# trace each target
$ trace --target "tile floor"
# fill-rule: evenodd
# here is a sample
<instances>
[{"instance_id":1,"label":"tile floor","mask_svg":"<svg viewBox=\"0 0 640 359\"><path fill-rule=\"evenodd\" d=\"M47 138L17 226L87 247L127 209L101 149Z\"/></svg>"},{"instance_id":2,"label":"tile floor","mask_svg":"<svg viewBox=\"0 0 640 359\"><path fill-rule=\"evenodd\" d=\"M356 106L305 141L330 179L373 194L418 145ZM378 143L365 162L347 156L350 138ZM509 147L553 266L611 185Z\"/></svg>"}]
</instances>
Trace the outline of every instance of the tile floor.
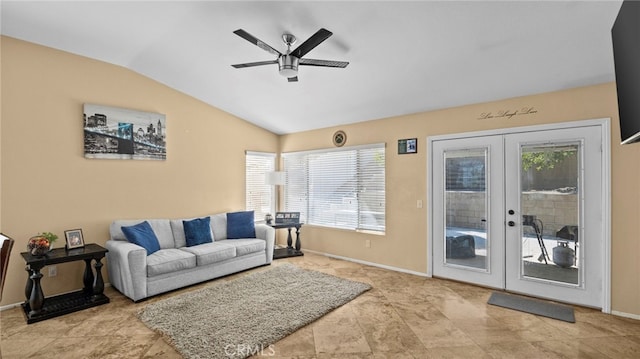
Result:
<instances>
[{"instance_id":1,"label":"tile floor","mask_svg":"<svg viewBox=\"0 0 640 359\"><path fill-rule=\"evenodd\" d=\"M349 303L276 343L255 358L343 359L472 358L640 358L640 321L607 315L592 309L576 308L576 324L539 317L485 304L492 290L445 280L425 278L307 253L304 257L277 260L273 265L289 262L302 267L372 284L373 288ZM26 326L20 307L0 312L0 343L3 358L181 358L161 336L146 328L135 316L135 312L150 302L203 287L206 283L156 297L141 303L134 303L110 287L106 291L111 300L109 304ZM218 280L229 280L235 277L231 276Z\"/></svg>"}]
</instances>

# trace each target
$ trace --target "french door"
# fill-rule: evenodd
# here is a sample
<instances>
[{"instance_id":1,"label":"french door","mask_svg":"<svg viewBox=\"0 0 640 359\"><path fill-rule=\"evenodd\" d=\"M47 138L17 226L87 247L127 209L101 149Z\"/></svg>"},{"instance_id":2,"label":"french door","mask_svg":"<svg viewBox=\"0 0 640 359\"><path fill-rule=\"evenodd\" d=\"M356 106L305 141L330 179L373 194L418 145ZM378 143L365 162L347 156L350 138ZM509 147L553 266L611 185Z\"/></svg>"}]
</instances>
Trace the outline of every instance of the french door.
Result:
<instances>
[{"instance_id":1,"label":"french door","mask_svg":"<svg viewBox=\"0 0 640 359\"><path fill-rule=\"evenodd\" d=\"M603 209L604 156L602 150L603 129L600 125L555 129L515 131L511 133L431 139L430 176L431 251L432 275L549 299L603 308L603 283L605 243L605 215Z\"/></svg>"}]
</instances>

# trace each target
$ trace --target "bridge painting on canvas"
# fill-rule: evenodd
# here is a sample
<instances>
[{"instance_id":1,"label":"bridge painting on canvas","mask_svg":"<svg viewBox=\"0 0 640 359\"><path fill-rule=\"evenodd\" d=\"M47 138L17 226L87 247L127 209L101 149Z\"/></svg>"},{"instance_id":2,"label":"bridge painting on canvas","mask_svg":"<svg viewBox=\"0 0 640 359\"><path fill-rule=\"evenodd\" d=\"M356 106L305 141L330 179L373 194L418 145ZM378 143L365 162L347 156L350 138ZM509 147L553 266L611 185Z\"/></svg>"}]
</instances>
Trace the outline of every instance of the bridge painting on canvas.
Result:
<instances>
[{"instance_id":1,"label":"bridge painting on canvas","mask_svg":"<svg viewBox=\"0 0 640 359\"><path fill-rule=\"evenodd\" d=\"M90 104L84 104L84 153L86 158L113 159L166 160L166 120L165 115L156 113L138 111L120 108Z\"/></svg>"}]
</instances>

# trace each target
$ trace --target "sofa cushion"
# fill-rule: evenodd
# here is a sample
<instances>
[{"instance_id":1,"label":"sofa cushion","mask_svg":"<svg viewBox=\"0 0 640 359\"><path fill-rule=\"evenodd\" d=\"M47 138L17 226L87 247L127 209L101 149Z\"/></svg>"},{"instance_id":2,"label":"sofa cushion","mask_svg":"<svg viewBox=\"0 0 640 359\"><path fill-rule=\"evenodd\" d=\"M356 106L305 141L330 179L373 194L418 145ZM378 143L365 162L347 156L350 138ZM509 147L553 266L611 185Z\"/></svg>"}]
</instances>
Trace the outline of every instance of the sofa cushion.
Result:
<instances>
[{"instance_id":1,"label":"sofa cushion","mask_svg":"<svg viewBox=\"0 0 640 359\"><path fill-rule=\"evenodd\" d=\"M186 269L196 267L196 258L193 254L177 249L162 249L147 257L147 276L151 277L167 273L171 273Z\"/></svg>"},{"instance_id":2,"label":"sofa cushion","mask_svg":"<svg viewBox=\"0 0 640 359\"><path fill-rule=\"evenodd\" d=\"M236 248L232 245L216 241L211 243L207 243L190 247L181 248L182 251L188 252L195 256L197 260L197 265L200 266L223 261L232 258L236 257Z\"/></svg>"},{"instance_id":3,"label":"sofa cushion","mask_svg":"<svg viewBox=\"0 0 640 359\"><path fill-rule=\"evenodd\" d=\"M235 212L227 213L227 239L252 238L256 238L255 234L254 211L243 211L239 212Z\"/></svg>"},{"instance_id":4,"label":"sofa cushion","mask_svg":"<svg viewBox=\"0 0 640 359\"><path fill-rule=\"evenodd\" d=\"M222 213L220 214L216 214L211 216L211 224L214 237L214 240L220 240L227 239L227 220L226 213Z\"/></svg>"},{"instance_id":5,"label":"sofa cushion","mask_svg":"<svg viewBox=\"0 0 640 359\"><path fill-rule=\"evenodd\" d=\"M210 217L205 217L201 218L197 218L192 220L183 220L184 233L185 233L186 246L193 246L201 244L214 242L213 241L212 233L210 223Z\"/></svg>"},{"instance_id":6,"label":"sofa cushion","mask_svg":"<svg viewBox=\"0 0 640 359\"><path fill-rule=\"evenodd\" d=\"M160 250L160 246L157 238L153 230L148 222L145 221L132 226L122 226L121 228L124 234L128 241L135 244L145 248L148 256Z\"/></svg>"},{"instance_id":7,"label":"sofa cushion","mask_svg":"<svg viewBox=\"0 0 640 359\"><path fill-rule=\"evenodd\" d=\"M175 243L175 248L181 248L187 246L183 221L188 221L193 220L198 218L186 218L182 219L173 219L169 221L171 229ZM215 242L216 238L212 229L212 240ZM211 218L211 225L213 228L213 221Z\"/></svg>"},{"instance_id":8,"label":"sofa cushion","mask_svg":"<svg viewBox=\"0 0 640 359\"><path fill-rule=\"evenodd\" d=\"M261 239L244 238L242 239L233 239L220 241L219 243L225 244L229 244L235 247L236 251L236 256L239 257L244 255L253 253L258 252L264 252L266 249L266 241Z\"/></svg>"},{"instance_id":9,"label":"sofa cushion","mask_svg":"<svg viewBox=\"0 0 640 359\"><path fill-rule=\"evenodd\" d=\"M161 249L172 248L176 247L172 230L168 219L146 219L146 220L150 225L157 237ZM112 223L110 227L110 235L112 240L128 240L120 228L123 226L131 226L139 223L145 221L145 219L139 219L137 220L117 220Z\"/></svg>"}]
</instances>

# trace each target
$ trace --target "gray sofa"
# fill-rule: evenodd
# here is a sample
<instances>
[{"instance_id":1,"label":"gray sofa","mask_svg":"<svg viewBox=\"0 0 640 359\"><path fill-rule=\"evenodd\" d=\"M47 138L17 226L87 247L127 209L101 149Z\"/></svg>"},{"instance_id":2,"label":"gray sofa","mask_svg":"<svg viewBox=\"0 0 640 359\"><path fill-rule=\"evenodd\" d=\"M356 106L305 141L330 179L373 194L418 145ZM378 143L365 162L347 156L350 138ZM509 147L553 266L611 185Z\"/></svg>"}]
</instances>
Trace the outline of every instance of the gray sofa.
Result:
<instances>
[{"instance_id":1,"label":"gray sofa","mask_svg":"<svg viewBox=\"0 0 640 359\"><path fill-rule=\"evenodd\" d=\"M158 239L160 250L149 255L144 248L128 241L120 227L134 225L146 220L115 220L110 227L110 239L106 242L107 254L107 268L110 282L113 287L134 301L138 301L151 296L262 265L271 264L273 256L275 239L275 231L272 227L262 224L255 224L256 238L227 239L227 218L225 213L210 216L213 242L187 247L182 219L146 219Z\"/></svg>"}]
</instances>

